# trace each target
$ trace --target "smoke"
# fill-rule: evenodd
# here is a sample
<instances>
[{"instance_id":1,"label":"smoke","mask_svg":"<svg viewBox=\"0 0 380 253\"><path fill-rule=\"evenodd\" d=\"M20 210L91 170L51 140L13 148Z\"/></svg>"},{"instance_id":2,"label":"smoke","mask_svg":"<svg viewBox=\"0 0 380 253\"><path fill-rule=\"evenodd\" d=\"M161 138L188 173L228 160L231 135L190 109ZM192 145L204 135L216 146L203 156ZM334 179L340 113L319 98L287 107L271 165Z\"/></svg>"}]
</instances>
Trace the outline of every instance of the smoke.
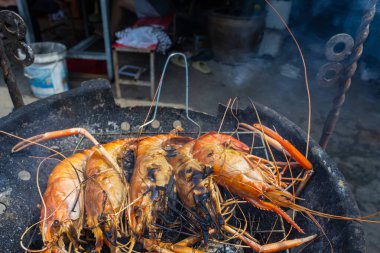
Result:
<instances>
[{"instance_id":1,"label":"smoke","mask_svg":"<svg viewBox=\"0 0 380 253\"><path fill-rule=\"evenodd\" d=\"M242 62L238 64L232 65L220 63L216 64L215 62L211 61L210 66L215 73L220 73L216 77L217 80L227 86L240 87L244 87L252 85L252 80L258 79L256 78L261 75L264 70L270 67L270 61L260 58L251 58L245 62Z\"/></svg>"}]
</instances>

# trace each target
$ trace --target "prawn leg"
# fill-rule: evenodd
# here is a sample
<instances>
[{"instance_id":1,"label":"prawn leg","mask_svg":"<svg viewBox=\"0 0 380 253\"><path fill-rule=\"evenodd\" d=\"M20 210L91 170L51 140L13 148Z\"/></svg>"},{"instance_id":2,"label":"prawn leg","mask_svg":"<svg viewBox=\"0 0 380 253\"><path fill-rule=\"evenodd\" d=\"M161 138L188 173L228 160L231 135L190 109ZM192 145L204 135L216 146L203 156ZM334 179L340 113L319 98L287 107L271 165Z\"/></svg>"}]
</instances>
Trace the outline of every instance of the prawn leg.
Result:
<instances>
[{"instance_id":1,"label":"prawn leg","mask_svg":"<svg viewBox=\"0 0 380 253\"><path fill-rule=\"evenodd\" d=\"M195 237L190 237L190 240L186 240L186 239L175 244L160 242L157 240L148 239L144 238L143 240L144 244L144 247L148 250L153 250L159 252L164 252L171 253L169 252L180 253L204 253L204 251L199 250L189 247L189 245L196 242L200 240L200 237ZM193 238L196 240L194 242Z\"/></svg>"},{"instance_id":2,"label":"prawn leg","mask_svg":"<svg viewBox=\"0 0 380 253\"><path fill-rule=\"evenodd\" d=\"M93 232L96 241L95 244L95 248L90 252L99 253L100 253L103 247L103 243L104 239L102 230L98 227L97 227L93 229L92 230L92 234Z\"/></svg>"},{"instance_id":3,"label":"prawn leg","mask_svg":"<svg viewBox=\"0 0 380 253\"><path fill-rule=\"evenodd\" d=\"M283 218L290 224L299 232L304 234L304 232L295 222L288 214L279 207L271 203L259 200L253 200L248 199L249 202L253 205L259 209L270 211L272 211L274 212Z\"/></svg>"},{"instance_id":4,"label":"prawn leg","mask_svg":"<svg viewBox=\"0 0 380 253\"><path fill-rule=\"evenodd\" d=\"M269 128L263 125L255 123L253 126L244 123L240 123L240 126L251 131L257 130L265 134L266 139L267 139L269 144L273 143L275 148L283 152L282 147L284 150L285 151L305 169L309 171L312 170L312 165L303 154L288 141L282 137L277 133ZM275 142L279 143L280 144L282 148L281 148L278 148L278 144L274 144Z\"/></svg>"},{"instance_id":5,"label":"prawn leg","mask_svg":"<svg viewBox=\"0 0 380 253\"><path fill-rule=\"evenodd\" d=\"M265 245L261 245L248 238L235 230L229 226L225 225L224 229L230 233L237 236L237 237L250 247L257 252L267 253L280 251L299 246L303 244L311 241L316 238L317 235L314 235L302 238L295 239L291 240L287 240L274 243L267 244Z\"/></svg>"},{"instance_id":6,"label":"prawn leg","mask_svg":"<svg viewBox=\"0 0 380 253\"><path fill-rule=\"evenodd\" d=\"M79 134L87 138L97 147L99 151L106 159L117 171L122 171L118 165L110 155L104 148L95 138L94 136L89 133L86 129L82 128L71 128L55 131L49 132L31 137L22 141L17 144L12 148L12 152L17 152L30 146L40 142L52 139L66 137Z\"/></svg>"}]
</instances>

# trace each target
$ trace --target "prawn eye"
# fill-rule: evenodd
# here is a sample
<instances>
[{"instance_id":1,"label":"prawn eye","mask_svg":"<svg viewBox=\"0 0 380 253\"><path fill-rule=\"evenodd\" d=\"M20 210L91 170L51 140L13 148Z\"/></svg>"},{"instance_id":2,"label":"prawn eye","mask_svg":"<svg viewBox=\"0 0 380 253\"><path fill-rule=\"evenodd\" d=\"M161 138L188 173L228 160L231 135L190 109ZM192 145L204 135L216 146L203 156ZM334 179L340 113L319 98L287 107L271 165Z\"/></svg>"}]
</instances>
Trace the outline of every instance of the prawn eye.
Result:
<instances>
[{"instance_id":1,"label":"prawn eye","mask_svg":"<svg viewBox=\"0 0 380 253\"><path fill-rule=\"evenodd\" d=\"M101 222L102 222L106 220L106 216L102 213L98 216L98 221Z\"/></svg>"},{"instance_id":2,"label":"prawn eye","mask_svg":"<svg viewBox=\"0 0 380 253\"><path fill-rule=\"evenodd\" d=\"M264 195L260 195L259 198L261 200L265 200L265 199Z\"/></svg>"},{"instance_id":3,"label":"prawn eye","mask_svg":"<svg viewBox=\"0 0 380 253\"><path fill-rule=\"evenodd\" d=\"M54 227L58 227L60 224L59 220L54 220L53 225Z\"/></svg>"}]
</instances>

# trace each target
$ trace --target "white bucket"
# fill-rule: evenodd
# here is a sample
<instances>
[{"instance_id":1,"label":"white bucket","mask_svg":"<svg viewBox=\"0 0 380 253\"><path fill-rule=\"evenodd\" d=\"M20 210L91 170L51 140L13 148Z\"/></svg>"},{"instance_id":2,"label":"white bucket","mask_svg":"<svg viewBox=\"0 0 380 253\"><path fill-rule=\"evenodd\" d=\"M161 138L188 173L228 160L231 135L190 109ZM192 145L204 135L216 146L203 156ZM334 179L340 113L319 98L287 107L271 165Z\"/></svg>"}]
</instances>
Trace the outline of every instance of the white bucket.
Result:
<instances>
[{"instance_id":1,"label":"white bucket","mask_svg":"<svg viewBox=\"0 0 380 253\"><path fill-rule=\"evenodd\" d=\"M65 58L66 56L66 46L60 43L48 42L42 42L38 43L33 43L30 45L33 50L35 58L33 65L24 68L24 74L29 80L30 85L34 95L37 97L42 98L68 90L68 72Z\"/></svg>"}]
</instances>

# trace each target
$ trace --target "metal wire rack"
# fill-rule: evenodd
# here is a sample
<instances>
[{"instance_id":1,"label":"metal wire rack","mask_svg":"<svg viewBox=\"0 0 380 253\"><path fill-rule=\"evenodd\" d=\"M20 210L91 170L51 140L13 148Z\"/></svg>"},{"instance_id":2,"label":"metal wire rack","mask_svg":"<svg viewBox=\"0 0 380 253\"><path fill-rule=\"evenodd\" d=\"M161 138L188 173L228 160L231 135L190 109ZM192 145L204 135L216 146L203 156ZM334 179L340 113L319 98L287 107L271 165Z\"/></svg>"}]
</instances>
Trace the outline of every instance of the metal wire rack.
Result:
<instances>
[{"instance_id":1,"label":"metal wire rack","mask_svg":"<svg viewBox=\"0 0 380 253\"><path fill-rule=\"evenodd\" d=\"M157 114L159 102L161 96L161 92L165 75L170 61L172 57L178 56L183 58L185 65L185 106L186 118L193 124L198 128L198 132L182 132L185 134L197 134L199 138L201 134L207 133L202 131L200 124L190 117L189 112L189 74L188 63L186 55L182 53L178 52L174 52L169 55L165 63L155 95L154 96L152 106L154 102L153 114L150 120L143 123L139 128L139 134L144 134L143 130L147 126L152 123L157 119ZM254 146L255 142L253 140L251 147L251 151L256 150L263 150L268 161L269 159L267 148L264 141L263 134L259 131L224 131L223 134L233 135L240 140L240 135L252 135L252 138L258 136L261 144L255 145ZM151 133L144 133L147 134L153 134ZM148 114L149 115L151 111L149 111Z\"/></svg>"}]
</instances>

